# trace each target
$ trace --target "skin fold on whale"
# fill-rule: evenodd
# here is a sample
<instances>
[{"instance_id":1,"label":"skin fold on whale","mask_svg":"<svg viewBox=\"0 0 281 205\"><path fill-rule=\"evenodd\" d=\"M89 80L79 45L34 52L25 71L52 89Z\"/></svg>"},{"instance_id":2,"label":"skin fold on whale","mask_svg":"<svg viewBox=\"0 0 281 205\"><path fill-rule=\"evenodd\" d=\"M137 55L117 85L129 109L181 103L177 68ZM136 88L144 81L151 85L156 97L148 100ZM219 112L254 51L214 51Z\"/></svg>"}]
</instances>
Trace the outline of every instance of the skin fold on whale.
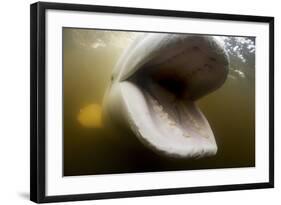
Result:
<instances>
[{"instance_id":1,"label":"skin fold on whale","mask_svg":"<svg viewBox=\"0 0 281 205\"><path fill-rule=\"evenodd\" d=\"M112 123L117 127L128 129L146 146L156 152L167 157L188 158L198 158L215 155L217 151L216 141L212 130L206 118L199 108L196 104L196 100L216 90L223 85L227 77L228 72L229 60L227 53L219 40L212 36L196 35L166 34L149 33L141 35L132 42L124 51L118 61L113 71L111 78L111 82L105 94L103 105L104 118Z\"/></svg>"}]
</instances>

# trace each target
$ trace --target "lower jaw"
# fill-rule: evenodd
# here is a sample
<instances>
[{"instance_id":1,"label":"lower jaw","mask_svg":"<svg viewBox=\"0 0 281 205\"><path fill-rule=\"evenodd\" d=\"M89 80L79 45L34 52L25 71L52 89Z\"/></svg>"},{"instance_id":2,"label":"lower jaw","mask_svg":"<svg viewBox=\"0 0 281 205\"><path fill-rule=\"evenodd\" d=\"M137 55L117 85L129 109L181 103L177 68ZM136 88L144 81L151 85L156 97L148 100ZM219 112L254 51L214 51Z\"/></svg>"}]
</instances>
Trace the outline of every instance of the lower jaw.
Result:
<instances>
[{"instance_id":1,"label":"lower jaw","mask_svg":"<svg viewBox=\"0 0 281 205\"><path fill-rule=\"evenodd\" d=\"M216 154L217 148L215 140L211 129L206 119L199 109L193 101L178 101L174 104L176 109L171 109L168 104L164 103L159 99L154 98L149 92L140 88L133 83L124 81L120 85L123 101L124 99L127 112L126 117L129 127L138 138L148 147L154 151L161 154L172 157L189 158L197 158L214 155Z\"/></svg>"}]
</instances>

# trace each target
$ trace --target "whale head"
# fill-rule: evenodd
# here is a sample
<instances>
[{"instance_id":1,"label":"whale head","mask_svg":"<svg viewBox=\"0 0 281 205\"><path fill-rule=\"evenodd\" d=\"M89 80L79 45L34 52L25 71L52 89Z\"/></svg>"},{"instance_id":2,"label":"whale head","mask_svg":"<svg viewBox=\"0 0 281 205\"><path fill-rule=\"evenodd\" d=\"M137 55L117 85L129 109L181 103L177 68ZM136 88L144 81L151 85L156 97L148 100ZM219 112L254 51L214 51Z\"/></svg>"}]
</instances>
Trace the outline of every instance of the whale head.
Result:
<instances>
[{"instance_id":1,"label":"whale head","mask_svg":"<svg viewBox=\"0 0 281 205\"><path fill-rule=\"evenodd\" d=\"M228 72L229 61L228 56L223 46L215 37L200 35L164 34L150 33L142 35L134 40L124 51L118 61L113 71L111 78L111 82L107 90L104 100L104 110L106 118L112 122L117 126L121 126L132 131L137 138L146 146L156 152L168 157L193 158L197 158L215 155L217 151L216 141L212 130L206 118L199 108L196 104L196 100L214 91L223 85L226 79Z\"/></svg>"}]
</instances>

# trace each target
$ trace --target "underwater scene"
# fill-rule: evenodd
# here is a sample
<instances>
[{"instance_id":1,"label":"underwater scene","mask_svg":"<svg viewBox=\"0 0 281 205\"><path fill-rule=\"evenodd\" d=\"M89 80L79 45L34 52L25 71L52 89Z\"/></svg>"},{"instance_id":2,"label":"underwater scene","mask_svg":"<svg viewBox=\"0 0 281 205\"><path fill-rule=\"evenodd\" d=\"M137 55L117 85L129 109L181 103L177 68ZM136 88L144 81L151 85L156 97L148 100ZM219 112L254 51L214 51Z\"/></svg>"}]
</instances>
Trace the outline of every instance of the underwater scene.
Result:
<instances>
[{"instance_id":1,"label":"underwater scene","mask_svg":"<svg viewBox=\"0 0 281 205\"><path fill-rule=\"evenodd\" d=\"M69 176L169 171L230 168L255 167L255 37L188 34L157 33L71 28L63 28L63 164L63 176Z\"/></svg>"}]
</instances>

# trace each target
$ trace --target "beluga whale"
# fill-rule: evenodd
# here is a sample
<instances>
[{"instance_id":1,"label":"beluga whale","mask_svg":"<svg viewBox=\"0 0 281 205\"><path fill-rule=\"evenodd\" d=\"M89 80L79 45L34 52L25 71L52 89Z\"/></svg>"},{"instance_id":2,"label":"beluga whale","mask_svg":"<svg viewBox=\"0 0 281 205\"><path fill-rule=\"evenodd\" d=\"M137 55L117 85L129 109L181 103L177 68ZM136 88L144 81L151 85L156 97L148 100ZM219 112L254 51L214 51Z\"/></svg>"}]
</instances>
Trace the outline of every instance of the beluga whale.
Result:
<instances>
[{"instance_id":1,"label":"beluga whale","mask_svg":"<svg viewBox=\"0 0 281 205\"><path fill-rule=\"evenodd\" d=\"M229 57L222 43L215 37L206 35L159 33L145 33L135 38L120 56L112 73L111 82L107 89L104 99L103 108L105 118L116 126L128 129L148 148L165 157L186 158L200 158L208 156L214 156L217 152L217 146L214 134L208 121L196 103L196 101L221 87L226 80L229 68Z\"/></svg>"}]
</instances>

